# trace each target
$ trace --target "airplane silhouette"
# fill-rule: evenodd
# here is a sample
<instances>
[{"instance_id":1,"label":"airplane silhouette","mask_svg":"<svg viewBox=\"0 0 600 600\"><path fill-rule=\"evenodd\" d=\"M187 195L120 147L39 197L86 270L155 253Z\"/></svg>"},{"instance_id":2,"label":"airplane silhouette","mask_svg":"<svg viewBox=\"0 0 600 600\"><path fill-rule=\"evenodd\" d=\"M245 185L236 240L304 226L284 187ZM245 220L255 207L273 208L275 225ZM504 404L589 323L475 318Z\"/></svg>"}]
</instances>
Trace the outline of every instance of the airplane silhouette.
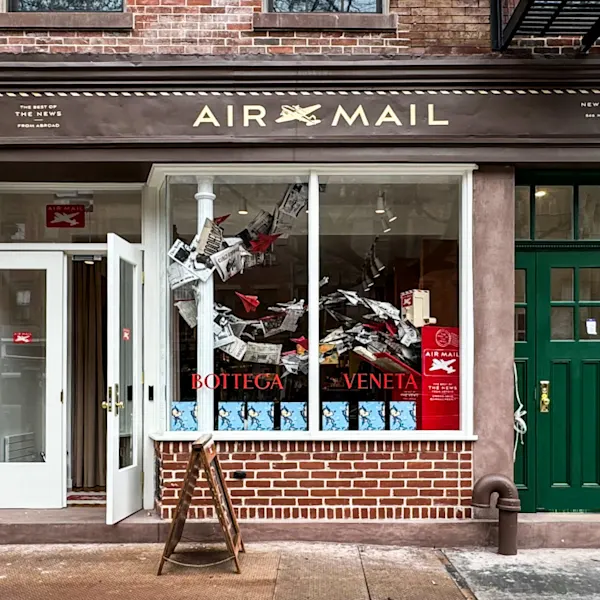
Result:
<instances>
[{"instance_id":1,"label":"airplane silhouette","mask_svg":"<svg viewBox=\"0 0 600 600\"><path fill-rule=\"evenodd\" d=\"M316 125L322 121L316 117L318 116L311 114L322 107L319 103L308 107L303 108L298 105L283 105L281 111L280 117L274 122L279 123L284 123L292 121L297 121L302 122L309 126Z\"/></svg>"},{"instance_id":2,"label":"airplane silhouette","mask_svg":"<svg viewBox=\"0 0 600 600\"><path fill-rule=\"evenodd\" d=\"M442 370L449 374L455 373L456 369L450 365L456 362L456 359L450 359L446 360L434 358L432 362L432 366L430 367L430 371L437 371Z\"/></svg>"},{"instance_id":3,"label":"airplane silhouette","mask_svg":"<svg viewBox=\"0 0 600 600\"><path fill-rule=\"evenodd\" d=\"M76 218L79 214L79 212L71 213L66 213L56 212L53 216L53 221L52 219L51 224L65 223L71 226L77 226L78 222Z\"/></svg>"}]
</instances>

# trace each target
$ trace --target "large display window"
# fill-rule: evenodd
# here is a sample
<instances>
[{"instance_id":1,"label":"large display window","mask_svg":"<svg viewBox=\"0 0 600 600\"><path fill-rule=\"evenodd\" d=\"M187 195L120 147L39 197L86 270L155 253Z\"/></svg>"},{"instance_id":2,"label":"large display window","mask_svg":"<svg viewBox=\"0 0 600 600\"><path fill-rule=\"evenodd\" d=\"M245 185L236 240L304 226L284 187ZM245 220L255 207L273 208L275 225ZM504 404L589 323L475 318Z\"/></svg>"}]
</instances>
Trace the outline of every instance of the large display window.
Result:
<instances>
[{"instance_id":1,"label":"large display window","mask_svg":"<svg viewBox=\"0 0 600 600\"><path fill-rule=\"evenodd\" d=\"M463 167L391 167L387 170L344 167L272 174L224 172L224 167L191 175L167 175L168 256L164 265L169 288L168 419L170 432L192 432L212 430L227 439L285 437L298 440L304 437L384 439L457 438L472 435L471 332L471 168Z\"/></svg>"}]
</instances>

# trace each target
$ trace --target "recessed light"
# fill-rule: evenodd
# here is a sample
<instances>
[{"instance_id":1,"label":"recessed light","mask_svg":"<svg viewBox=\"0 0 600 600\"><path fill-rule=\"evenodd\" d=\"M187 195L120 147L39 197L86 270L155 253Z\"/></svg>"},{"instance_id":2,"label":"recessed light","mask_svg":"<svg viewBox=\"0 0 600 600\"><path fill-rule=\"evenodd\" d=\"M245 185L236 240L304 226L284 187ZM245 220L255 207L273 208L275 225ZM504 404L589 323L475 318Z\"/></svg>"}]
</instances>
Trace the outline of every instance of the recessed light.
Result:
<instances>
[{"instance_id":1,"label":"recessed light","mask_svg":"<svg viewBox=\"0 0 600 600\"><path fill-rule=\"evenodd\" d=\"M545 190L536 190L535 195L536 198L541 198L546 196L548 192Z\"/></svg>"}]
</instances>

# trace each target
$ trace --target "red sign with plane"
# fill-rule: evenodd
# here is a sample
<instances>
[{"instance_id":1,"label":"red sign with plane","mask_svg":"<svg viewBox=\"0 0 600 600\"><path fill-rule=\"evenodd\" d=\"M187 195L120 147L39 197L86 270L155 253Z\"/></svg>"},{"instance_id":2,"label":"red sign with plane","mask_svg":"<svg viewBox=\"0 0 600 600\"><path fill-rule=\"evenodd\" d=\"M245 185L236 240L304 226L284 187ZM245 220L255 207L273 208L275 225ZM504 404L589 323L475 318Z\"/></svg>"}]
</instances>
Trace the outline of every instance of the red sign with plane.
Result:
<instances>
[{"instance_id":1,"label":"red sign with plane","mask_svg":"<svg viewBox=\"0 0 600 600\"><path fill-rule=\"evenodd\" d=\"M52 204L46 206L46 228L85 228L85 205L70 205Z\"/></svg>"},{"instance_id":2,"label":"red sign with plane","mask_svg":"<svg viewBox=\"0 0 600 600\"><path fill-rule=\"evenodd\" d=\"M33 342L33 336L31 332L13 332L13 343L18 344L27 344Z\"/></svg>"},{"instance_id":3,"label":"red sign with plane","mask_svg":"<svg viewBox=\"0 0 600 600\"><path fill-rule=\"evenodd\" d=\"M427 430L460 430L459 375L459 329L452 327L424 326L422 330L422 389L420 419L420 429Z\"/></svg>"}]
</instances>

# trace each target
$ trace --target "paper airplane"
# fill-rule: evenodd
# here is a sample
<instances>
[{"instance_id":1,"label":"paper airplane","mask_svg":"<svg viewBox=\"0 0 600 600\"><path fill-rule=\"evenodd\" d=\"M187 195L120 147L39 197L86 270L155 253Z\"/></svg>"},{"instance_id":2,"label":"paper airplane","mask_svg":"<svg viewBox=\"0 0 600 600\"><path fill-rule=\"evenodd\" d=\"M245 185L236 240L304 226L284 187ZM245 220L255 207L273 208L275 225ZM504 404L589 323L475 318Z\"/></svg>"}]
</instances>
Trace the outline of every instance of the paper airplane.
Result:
<instances>
[{"instance_id":1,"label":"paper airplane","mask_svg":"<svg viewBox=\"0 0 600 600\"><path fill-rule=\"evenodd\" d=\"M269 235L265 234L258 234L257 240L253 240L250 242L251 248L252 253L259 253L266 252L268 249L280 235L280 234Z\"/></svg>"},{"instance_id":2,"label":"paper airplane","mask_svg":"<svg viewBox=\"0 0 600 600\"><path fill-rule=\"evenodd\" d=\"M222 216L214 218L214 222L216 225L220 225L231 216L231 214L227 214Z\"/></svg>"},{"instance_id":3,"label":"paper airplane","mask_svg":"<svg viewBox=\"0 0 600 600\"><path fill-rule=\"evenodd\" d=\"M247 312L255 312L257 307L260 305L260 301L258 300L258 296L246 295L240 293L236 291L235 293L241 300L246 311Z\"/></svg>"}]
</instances>

